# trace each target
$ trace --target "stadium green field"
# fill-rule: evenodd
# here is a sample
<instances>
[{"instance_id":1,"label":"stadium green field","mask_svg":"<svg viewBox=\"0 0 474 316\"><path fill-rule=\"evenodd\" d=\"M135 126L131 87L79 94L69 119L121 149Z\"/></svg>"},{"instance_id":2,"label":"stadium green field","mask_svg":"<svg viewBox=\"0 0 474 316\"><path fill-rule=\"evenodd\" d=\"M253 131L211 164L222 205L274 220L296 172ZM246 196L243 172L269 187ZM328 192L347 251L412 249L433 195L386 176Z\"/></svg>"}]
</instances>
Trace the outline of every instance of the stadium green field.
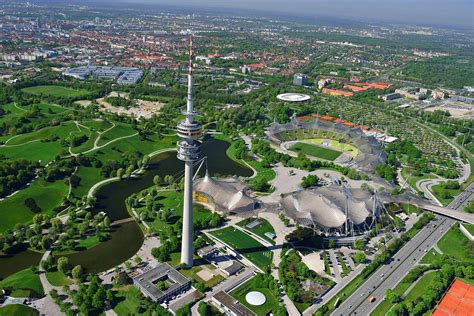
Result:
<instances>
[{"instance_id":1,"label":"stadium green field","mask_svg":"<svg viewBox=\"0 0 474 316\"><path fill-rule=\"evenodd\" d=\"M300 152L314 157L332 161L338 158L342 153L339 151L333 150L328 148L324 148L320 146L309 144L299 142L290 147L290 150L292 150L299 153Z\"/></svg>"}]
</instances>

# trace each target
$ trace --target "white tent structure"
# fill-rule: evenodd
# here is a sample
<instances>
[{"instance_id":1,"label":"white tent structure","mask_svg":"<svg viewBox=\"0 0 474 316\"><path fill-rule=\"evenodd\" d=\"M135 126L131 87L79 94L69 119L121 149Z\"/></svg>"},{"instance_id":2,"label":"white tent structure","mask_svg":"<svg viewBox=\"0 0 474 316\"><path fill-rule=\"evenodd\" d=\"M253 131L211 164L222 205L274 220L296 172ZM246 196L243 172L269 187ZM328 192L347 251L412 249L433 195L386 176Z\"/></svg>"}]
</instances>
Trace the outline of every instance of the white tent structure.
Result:
<instances>
[{"instance_id":1,"label":"white tent structure","mask_svg":"<svg viewBox=\"0 0 474 316\"><path fill-rule=\"evenodd\" d=\"M347 188L333 184L327 187L318 188L313 190L305 190L294 192L282 198L280 202L287 215L303 226L309 227L331 236L346 236L363 233L369 230L377 219L383 213L383 204L376 201L376 196L360 189L356 189L350 190Z\"/></svg>"},{"instance_id":2,"label":"white tent structure","mask_svg":"<svg viewBox=\"0 0 474 316\"><path fill-rule=\"evenodd\" d=\"M215 211L227 214L239 214L248 212L252 212L256 209L257 202L255 199L249 196L249 190L245 185L235 178L219 179L215 179L207 175L203 178L197 179L194 184L194 193L206 199L196 199L196 201L207 205Z\"/></svg>"}]
</instances>

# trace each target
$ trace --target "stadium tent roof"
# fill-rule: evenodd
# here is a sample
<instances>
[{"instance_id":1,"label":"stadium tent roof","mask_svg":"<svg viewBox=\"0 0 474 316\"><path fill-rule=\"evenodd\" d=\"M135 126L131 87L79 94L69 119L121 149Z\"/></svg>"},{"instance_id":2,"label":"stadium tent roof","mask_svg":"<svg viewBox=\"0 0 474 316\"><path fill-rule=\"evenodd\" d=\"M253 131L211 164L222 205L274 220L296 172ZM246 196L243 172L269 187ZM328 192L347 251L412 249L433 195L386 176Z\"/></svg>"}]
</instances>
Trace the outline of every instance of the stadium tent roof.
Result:
<instances>
[{"instance_id":1,"label":"stadium tent roof","mask_svg":"<svg viewBox=\"0 0 474 316\"><path fill-rule=\"evenodd\" d=\"M363 227L372 216L373 210L373 198L371 194L360 189L349 190L337 185L329 185L331 186L309 190L298 191L281 198L281 204L288 216L300 222L304 225L310 225L319 227L325 230L342 230L347 219L355 226ZM379 215L378 209L375 215ZM347 216L346 213L346 202L347 204Z\"/></svg>"},{"instance_id":2,"label":"stadium tent roof","mask_svg":"<svg viewBox=\"0 0 474 316\"><path fill-rule=\"evenodd\" d=\"M248 195L248 188L238 180L233 178L227 179L220 179L218 180L214 179L208 175L195 181L194 186L194 191L200 194L207 196L212 202L217 210L228 213L231 212L239 212L254 211L256 200L252 198Z\"/></svg>"}]
</instances>

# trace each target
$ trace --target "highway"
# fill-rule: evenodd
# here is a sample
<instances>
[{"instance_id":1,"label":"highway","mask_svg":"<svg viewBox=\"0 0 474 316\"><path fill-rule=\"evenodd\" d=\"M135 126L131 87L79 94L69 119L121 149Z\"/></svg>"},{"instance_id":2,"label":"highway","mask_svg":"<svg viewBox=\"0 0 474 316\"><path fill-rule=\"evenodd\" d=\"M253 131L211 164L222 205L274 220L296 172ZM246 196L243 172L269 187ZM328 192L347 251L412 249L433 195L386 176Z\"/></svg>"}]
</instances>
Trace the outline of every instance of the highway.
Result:
<instances>
[{"instance_id":1,"label":"highway","mask_svg":"<svg viewBox=\"0 0 474 316\"><path fill-rule=\"evenodd\" d=\"M444 217L440 215L436 215L435 219L427 225L396 254L391 262L383 266L376 272L360 287L331 314L334 315L369 315L372 310L383 300L386 289L394 288L413 267L425 254L425 250L429 251L456 221L450 218ZM458 196L449 206L460 211L474 196L473 192L474 184L471 184L466 190ZM377 300L372 304L368 302L368 298L372 296ZM434 229L433 224L437 224Z\"/></svg>"}]
</instances>

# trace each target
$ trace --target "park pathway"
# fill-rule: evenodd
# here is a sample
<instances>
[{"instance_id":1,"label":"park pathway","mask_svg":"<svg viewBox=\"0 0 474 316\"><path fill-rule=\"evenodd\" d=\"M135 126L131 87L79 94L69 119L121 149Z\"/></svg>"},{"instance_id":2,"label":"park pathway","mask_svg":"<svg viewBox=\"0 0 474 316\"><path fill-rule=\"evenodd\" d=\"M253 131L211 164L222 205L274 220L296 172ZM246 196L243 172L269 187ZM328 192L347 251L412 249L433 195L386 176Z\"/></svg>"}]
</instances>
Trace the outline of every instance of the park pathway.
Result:
<instances>
[{"instance_id":1,"label":"park pathway","mask_svg":"<svg viewBox=\"0 0 474 316\"><path fill-rule=\"evenodd\" d=\"M46 271L42 268L41 263L42 261L47 259L51 253L51 250L47 250L44 254L40 261L39 268L38 270L41 283L43 287L45 293L45 297L35 301L32 304L33 307L39 310L41 315L54 316L64 315L60 310L59 306L55 303L54 299L48 293L53 289L58 290L58 293L61 294L61 289L50 284L46 277Z\"/></svg>"}]
</instances>

